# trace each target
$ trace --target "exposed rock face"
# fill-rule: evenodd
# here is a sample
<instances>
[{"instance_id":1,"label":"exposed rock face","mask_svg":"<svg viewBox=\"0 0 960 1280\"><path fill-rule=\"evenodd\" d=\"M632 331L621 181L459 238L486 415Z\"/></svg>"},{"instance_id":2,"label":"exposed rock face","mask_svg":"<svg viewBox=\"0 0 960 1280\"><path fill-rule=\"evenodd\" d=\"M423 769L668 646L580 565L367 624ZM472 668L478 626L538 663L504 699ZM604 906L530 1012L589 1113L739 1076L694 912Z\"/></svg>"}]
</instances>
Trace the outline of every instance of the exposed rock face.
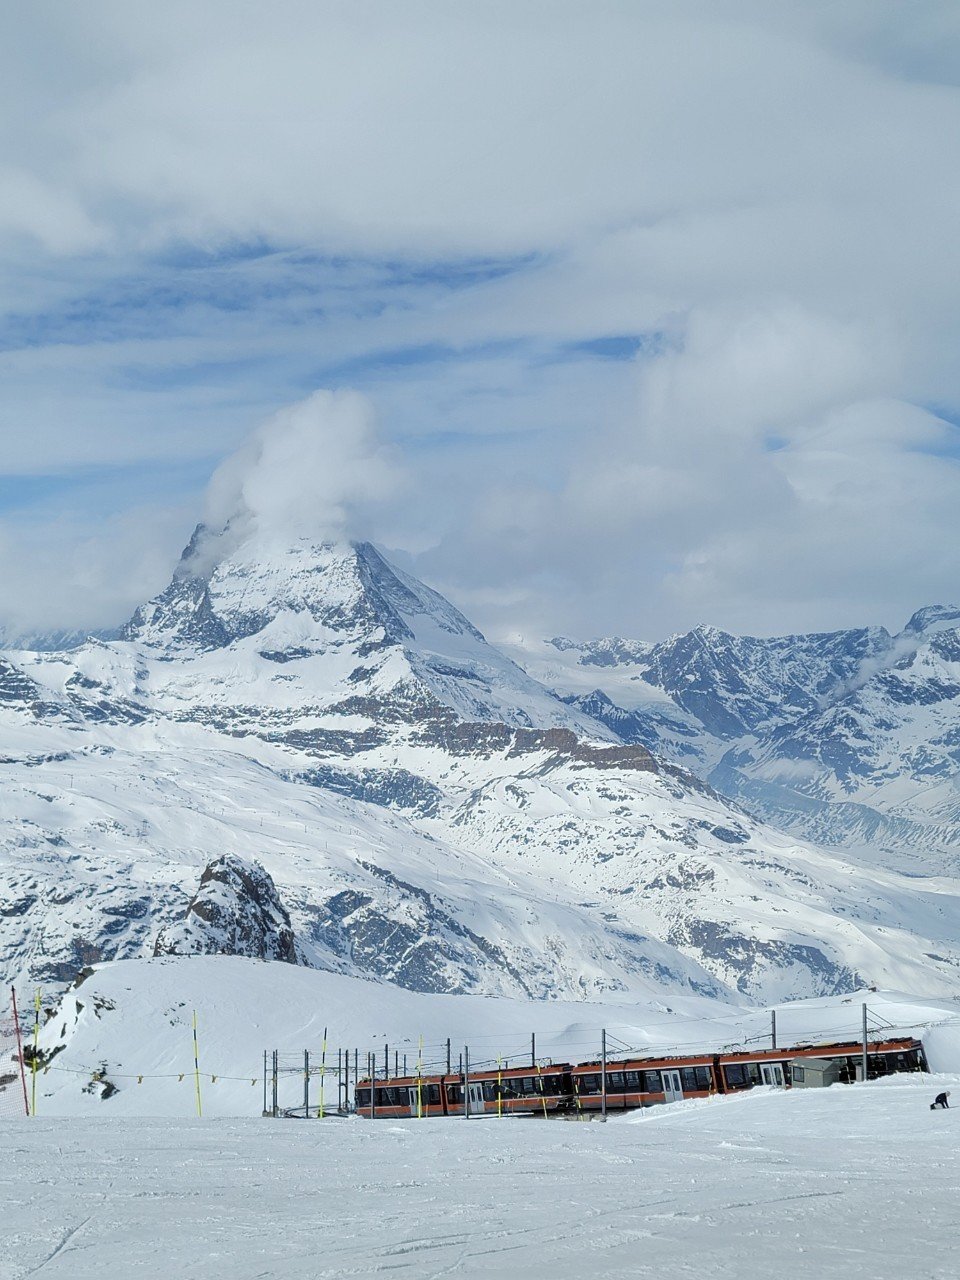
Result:
<instances>
[{"instance_id":1,"label":"exposed rock face","mask_svg":"<svg viewBox=\"0 0 960 1280\"><path fill-rule=\"evenodd\" d=\"M281 901L272 878L258 862L246 862L234 856L224 856L208 866L202 874L198 891L190 903L183 921L164 928L158 936L154 952L156 956L171 955L224 954L295 963L299 960L289 914Z\"/></svg>"}]
</instances>

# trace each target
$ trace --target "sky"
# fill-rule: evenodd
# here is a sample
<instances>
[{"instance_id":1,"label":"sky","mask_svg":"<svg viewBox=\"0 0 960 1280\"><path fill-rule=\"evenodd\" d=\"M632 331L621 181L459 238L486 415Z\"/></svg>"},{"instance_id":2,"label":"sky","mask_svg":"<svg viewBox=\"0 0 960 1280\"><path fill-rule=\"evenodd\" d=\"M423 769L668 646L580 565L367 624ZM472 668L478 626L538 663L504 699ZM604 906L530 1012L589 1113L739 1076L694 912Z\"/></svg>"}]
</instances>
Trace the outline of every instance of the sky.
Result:
<instances>
[{"instance_id":1,"label":"sky","mask_svg":"<svg viewBox=\"0 0 960 1280\"><path fill-rule=\"evenodd\" d=\"M163 587L197 520L223 515L230 494L345 536L372 539L460 606L491 638L620 634L652 640L703 622L756 635L902 622L921 604L960 600L960 9L953 3L593 0L390 0L83 4L42 1L5 13L0 85L0 628L109 627Z\"/></svg>"}]
</instances>

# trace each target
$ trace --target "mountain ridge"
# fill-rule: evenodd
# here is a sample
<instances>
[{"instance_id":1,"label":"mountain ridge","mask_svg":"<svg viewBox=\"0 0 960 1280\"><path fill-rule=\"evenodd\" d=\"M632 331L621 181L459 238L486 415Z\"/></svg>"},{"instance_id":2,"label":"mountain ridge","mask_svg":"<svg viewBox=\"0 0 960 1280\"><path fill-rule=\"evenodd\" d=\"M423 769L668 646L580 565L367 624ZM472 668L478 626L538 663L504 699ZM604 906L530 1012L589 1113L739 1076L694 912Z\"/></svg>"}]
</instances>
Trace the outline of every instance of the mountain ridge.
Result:
<instances>
[{"instance_id":1,"label":"mountain ridge","mask_svg":"<svg viewBox=\"0 0 960 1280\"><path fill-rule=\"evenodd\" d=\"M205 868L224 855L264 867L289 915L297 953L306 964L428 991L585 998L678 990L750 1000L830 993L870 981L903 987L955 983L960 951L939 906L956 898L956 884L877 871L768 828L685 766L625 738L589 711L566 703L494 646L437 592L397 569L371 544L291 536L237 535L197 531L169 587L137 610L121 636L58 653L7 653L0 690L4 743L0 854L9 873L0 897L0 954L5 972L58 985L95 960L147 955L185 919ZM678 735L694 721L661 690L658 743L672 723Z\"/></svg>"}]
</instances>

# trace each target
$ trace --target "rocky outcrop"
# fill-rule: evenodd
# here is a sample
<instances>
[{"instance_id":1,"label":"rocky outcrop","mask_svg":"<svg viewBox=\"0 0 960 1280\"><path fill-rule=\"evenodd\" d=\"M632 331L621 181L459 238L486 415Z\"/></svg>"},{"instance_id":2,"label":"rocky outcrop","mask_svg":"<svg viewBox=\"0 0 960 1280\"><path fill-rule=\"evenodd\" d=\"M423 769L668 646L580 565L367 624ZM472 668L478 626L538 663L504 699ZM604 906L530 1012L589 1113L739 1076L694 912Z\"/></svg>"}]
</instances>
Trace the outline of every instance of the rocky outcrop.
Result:
<instances>
[{"instance_id":1,"label":"rocky outcrop","mask_svg":"<svg viewBox=\"0 0 960 1280\"><path fill-rule=\"evenodd\" d=\"M299 959L290 918L271 877L259 863L245 861L234 856L225 856L210 864L202 874L198 891L190 903L183 921L160 930L154 949L155 956L174 955L223 954L296 963Z\"/></svg>"}]
</instances>

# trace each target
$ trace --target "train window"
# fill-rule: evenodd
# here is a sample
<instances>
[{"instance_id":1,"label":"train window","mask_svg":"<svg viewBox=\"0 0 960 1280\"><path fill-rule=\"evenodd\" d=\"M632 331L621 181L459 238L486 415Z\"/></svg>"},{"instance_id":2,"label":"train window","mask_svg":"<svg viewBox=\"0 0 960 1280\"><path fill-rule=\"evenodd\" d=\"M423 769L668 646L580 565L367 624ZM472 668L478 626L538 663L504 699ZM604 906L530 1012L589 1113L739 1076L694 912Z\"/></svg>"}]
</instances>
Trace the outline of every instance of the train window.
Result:
<instances>
[{"instance_id":1,"label":"train window","mask_svg":"<svg viewBox=\"0 0 960 1280\"><path fill-rule=\"evenodd\" d=\"M496 1102L498 1095L498 1088L496 1080L487 1080L482 1083L482 1089L483 1097L485 1102Z\"/></svg>"},{"instance_id":2,"label":"train window","mask_svg":"<svg viewBox=\"0 0 960 1280\"><path fill-rule=\"evenodd\" d=\"M682 1086L685 1092L697 1091L698 1087L696 1070L693 1068L681 1068L681 1074Z\"/></svg>"},{"instance_id":3,"label":"train window","mask_svg":"<svg viewBox=\"0 0 960 1280\"><path fill-rule=\"evenodd\" d=\"M579 1093L586 1095L600 1094L601 1090L600 1077L599 1073L580 1074L579 1081Z\"/></svg>"},{"instance_id":4,"label":"train window","mask_svg":"<svg viewBox=\"0 0 960 1280\"><path fill-rule=\"evenodd\" d=\"M642 1091L643 1087L642 1080L642 1073L638 1071L624 1071L625 1089L631 1092Z\"/></svg>"},{"instance_id":5,"label":"train window","mask_svg":"<svg viewBox=\"0 0 960 1280\"><path fill-rule=\"evenodd\" d=\"M369 1107L370 1103L370 1089L357 1089L355 1093L355 1101L357 1107Z\"/></svg>"},{"instance_id":6,"label":"train window","mask_svg":"<svg viewBox=\"0 0 960 1280\"><path fill-rule=\"evenodd\" d=\"M393 1105L390 1096L390 1090L382 1088L376 1088L376 1106L380 1108L387 1107Z\"/></svg>"},{"instance_id":7,"label":"train window","mask_svg":"<svg viewBox=\"0 0 960 1280\"><path fill-rule=\"evenodd\" d=\"M793 1064L791 1068L793 1082L804 1082L804 1067L796 1064Z\"/></svg>"},{"instance_id":8,"label":"train window","mask_svg":"<svg viewBox=\"0 0 960 1280\"><path fill-rule=\"evenodd\" d=\"M517 1082L518 1091L525 1096L533 1096L538 1094L540 1090L540 1081L538 1077L532 1076L521 1077Z\"/></svg>"},{"instance_id":9,"label":"train window","mask_svg":"<svg viewBox=\"0 0 960 1280\"><path fill-rule=\"evenodd\" d=\"M744 1087L748 1085L749 1081L743 1064L726 1064L724 1068L727 1085L734 1088Z\"/></svg>"},{"instance_id":10,"label":"train window","mask_svg":"<svg viewBox=\"0 0 960 1280\"><path fill-rule=\"evenodd\" d=\"M643 1073L645 1085L645 1091L655 1093L663 1092L663 1088L660 1073L659 1071L646 1071Z\"/></svg>"},{"instance_id":11,"label":"train window","mask_svg":"<svg viewBox=\"0 0 960 1280\"><path fill-rule=\"evenodd\" d=\"M438 1084L430 1084L425 1088L426 1102L430 1105L439 1105L440 1101L440 1089Z\"/></svg>"},{"instance_id":12,"label":"train window","mask_svg":"<svg viewBox=\"0 0 960 1280\"><path fill-rule=\"evenodd\" d=\"M624 1078L624 1073L620 1071L607 1072L607 1085L608 1091L622 1093L625 1087Z\"/></svg>"},{"instance_id":13,"label":"train window","mask_svg":"<svg viewBox=\"0 0 960 1280\"><path fill-rule=\"evenodd\" d=\"M545 1095L551 1096L559 1094L563 1092L562 1083L562 1077L557 1075L552 1075L544 1078L543 1083L543 1091Z\"/></svg>"},{"instance_id":14,"label":"train window","mask_svg":"<svg viewBox=\"0 0 960 1280\"><path fill-rule=\"evenodd\" d=\"M448 1083L446 1086L447 1099L450 1104L459 1104L462 1100L463 1095L462 1086L458 1083Z\"/></svg>"}]
</instances>

